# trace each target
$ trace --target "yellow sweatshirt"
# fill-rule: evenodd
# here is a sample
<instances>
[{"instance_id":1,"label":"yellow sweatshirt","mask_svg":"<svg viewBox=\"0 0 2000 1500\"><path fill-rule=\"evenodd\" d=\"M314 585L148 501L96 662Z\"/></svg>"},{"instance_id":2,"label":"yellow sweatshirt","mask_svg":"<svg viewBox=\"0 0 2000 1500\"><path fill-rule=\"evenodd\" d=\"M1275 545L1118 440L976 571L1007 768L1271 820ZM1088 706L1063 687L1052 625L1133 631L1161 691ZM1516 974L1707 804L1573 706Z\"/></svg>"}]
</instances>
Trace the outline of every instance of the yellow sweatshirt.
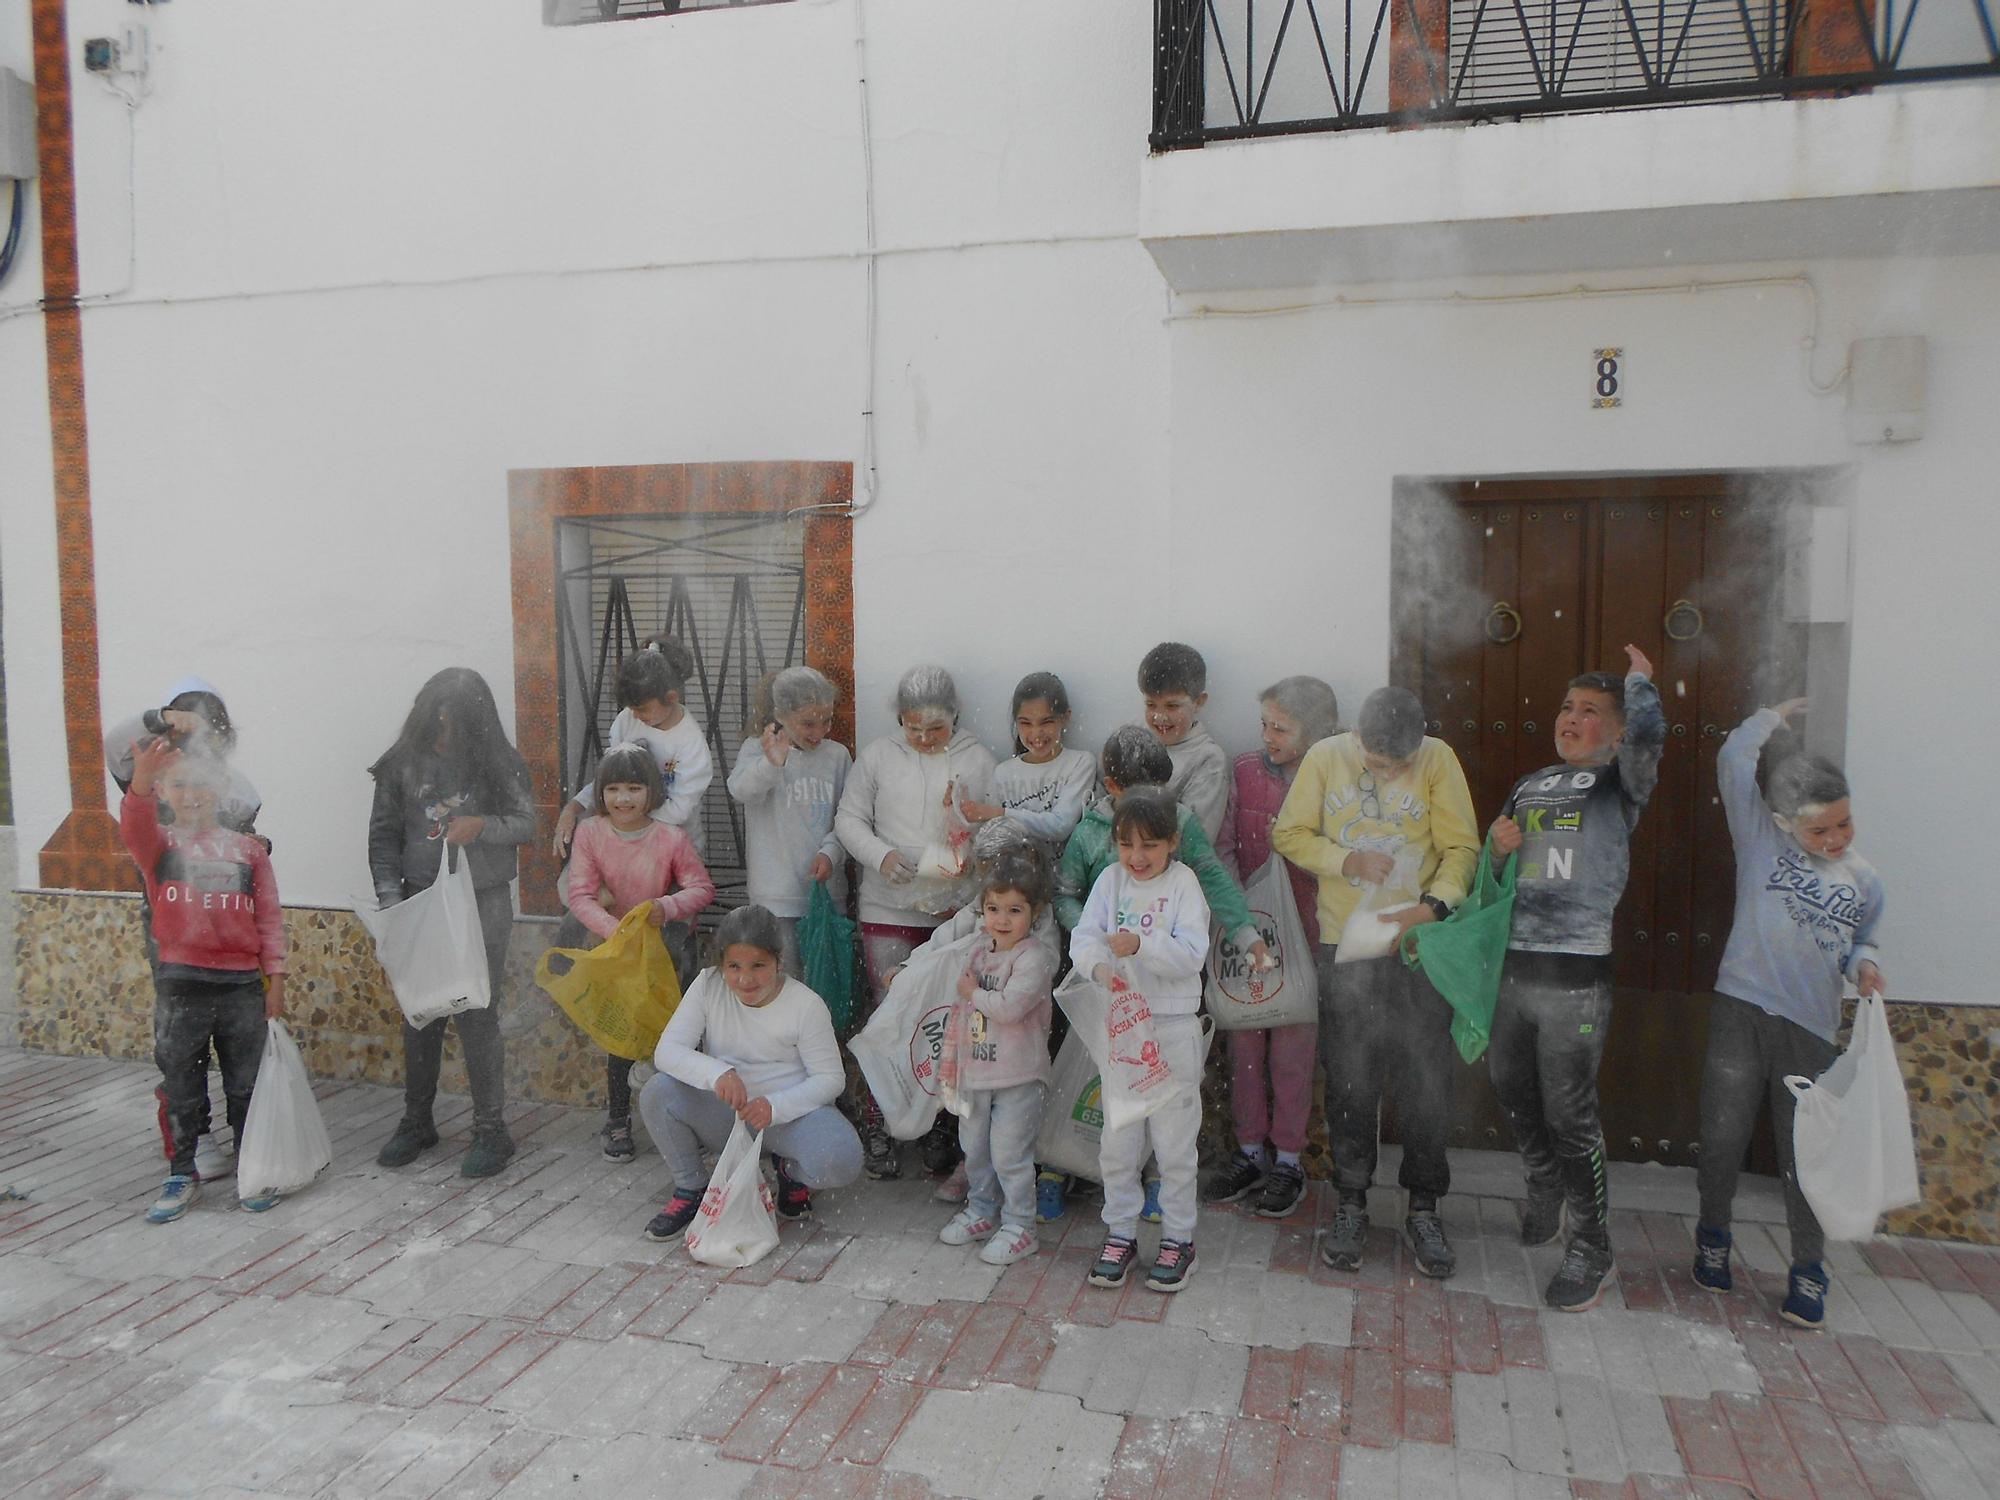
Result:
<instances>
[{"instance_id":1,"label":"yellow sweatshirt","mask_svg":"<svg viewBox=\"0 0 2000 1500\"><path fill-rule=\"evenodd\" d=\"M1454 752L1441 740L1425 736L1409 770L1393 784L1378 788L1366 772L1359 737L1350 731L1319 742L1306 753L1272 830L1271 844L1285 859L1319 878L1318 912L1322 941L1335 941L1367 888L1340 871L1350 851L1375 851L1394 856L1408 848L1420 850L1419 893L1433 895L1454 908L1465 897L1475 871L1480 844L1468 784Z\"/></svg>"}]
</instances>

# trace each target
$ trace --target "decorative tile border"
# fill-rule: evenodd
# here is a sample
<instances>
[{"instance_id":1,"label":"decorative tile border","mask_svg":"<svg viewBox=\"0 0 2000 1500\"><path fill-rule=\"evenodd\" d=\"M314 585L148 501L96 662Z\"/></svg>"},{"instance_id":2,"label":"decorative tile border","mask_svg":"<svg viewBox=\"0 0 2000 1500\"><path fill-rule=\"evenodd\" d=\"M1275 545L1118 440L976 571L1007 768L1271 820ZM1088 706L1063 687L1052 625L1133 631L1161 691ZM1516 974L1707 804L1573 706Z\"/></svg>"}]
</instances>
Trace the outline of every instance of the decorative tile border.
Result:
<instances>
[{"instance_id":1,"label":"decorative tile border","mask_svg":"<svg viewBox=\"0 0 2000 1500\"><path fill-rule=\"evenodd\" d=\"M828 675L843 694L833 734L853 743L854 646L852 542L852 467L847 463L747 462L523 470L509 473L511 585L513 607L517 746L530 768L535 805L543 827L552 827L562 798L557 706L560 677L556 612L555 523L568 518L692 514L768 514L776 516L826 506L806 519L805 661ZM532 913L556 914L559 868L544 841L536 839L521 848L522 903Z\"/></svg>"},{"instance_id":2,"label":"decorative tile border","mask_svg":"<svg viewBox=\"0 0 2000 1500\"><path fill-rule=\"evenodd\" d=\"M1892 1004L1891 1019L1908 1081L1926 1194L1925 1203L1888 1219L1891 1232L2000 1245L2000 1007L1958 1007ZM125 896L25 891L18 896L18 965L21 1044L43 1051L146 1059L152 1052L150 979L143 955L137 900ZM287 1018L313 1071L320 1076L392 1084L401 1082L400 1018L359 921L346 911L296 908L285 913L291 957ZM603 1055L533 986L533 968L555 925L543 918L518 921L501 996L508 1091L513 1096L576 1105L603 1103ZM1204 1155L1229 1150L1225 1047L1215 1048L1204 1088ZM1316 1108L1305 1160L1310 1177L1325 1178L1329 1167L1321 1112ZM447 1041L444 1088L465 1091L456 1039Z\"/></svg>"}]
</instances>

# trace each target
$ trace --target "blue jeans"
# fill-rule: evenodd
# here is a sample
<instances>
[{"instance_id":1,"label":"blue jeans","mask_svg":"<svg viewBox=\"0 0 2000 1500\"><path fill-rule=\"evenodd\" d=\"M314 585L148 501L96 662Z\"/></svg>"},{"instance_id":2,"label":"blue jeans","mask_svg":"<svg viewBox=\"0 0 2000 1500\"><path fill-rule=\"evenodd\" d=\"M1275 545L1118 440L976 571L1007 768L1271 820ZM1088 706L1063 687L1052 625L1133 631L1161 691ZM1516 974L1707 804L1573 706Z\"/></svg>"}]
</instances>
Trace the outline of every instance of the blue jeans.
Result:
<instances>
[{"instance_id":1,"label":"blue jeans","mask_svg":"<svg viewBox=\"0 0 2000 1500\"><path fill-rule=\"evenodd\" d=\"M1032 1228L1036 1222L1035 1167L1033 1156L1047 1096L1046 1084L1030 1082L994 1090L969 1090L963 1096L971 1112L959 1123L958 1138L965 1155L969 1189L967 1209L976 1217L997 1218L1009 1229Z\"/></svg>"},{"instance_id":2,"label":"blue jeans","mask_svg":"<svg viewBox=\"0 0 2000 1500\"><path fill-rule=\"evenodd\" d=\"M699 1195L706 1186L710 1175L703 1162L703 1151L720 1153L737 1121L736 1113L710 1090L697 1088L667 1074L655 1074L638 1093L638 1109L645 1126L670 1171L675 1188ZM862 1169L862 1149L854 1127L832 1106L822 1106L795 1120L769 1125L762 1138L765 1153L785 1160L789 1174L809 1189L845 1187L859 1179Z\"/></svg>"}]
</instances>

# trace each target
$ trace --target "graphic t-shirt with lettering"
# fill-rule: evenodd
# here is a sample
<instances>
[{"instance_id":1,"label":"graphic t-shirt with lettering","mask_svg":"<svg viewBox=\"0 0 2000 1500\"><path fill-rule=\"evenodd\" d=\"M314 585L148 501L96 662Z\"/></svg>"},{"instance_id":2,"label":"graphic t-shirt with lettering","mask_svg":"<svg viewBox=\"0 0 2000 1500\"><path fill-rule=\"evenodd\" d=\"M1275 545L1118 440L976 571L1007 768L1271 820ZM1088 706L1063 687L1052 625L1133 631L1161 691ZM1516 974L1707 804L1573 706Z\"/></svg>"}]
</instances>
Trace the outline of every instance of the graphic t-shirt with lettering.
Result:
<instances>
[{"instance_id":1,"label":"graphic t-shirt with lettering","mask_svg":"<svg viewBox=\"0 0 2000 1500\"><path fill-rule=\"evenodd\" d=\"M1517 891L1509 946L1512 950L1602 956L1612 952L1613 916L1630 874L1629 837L1656 785L1665 728L1658 692L1648 678L1634 674L1625 679L1626 729L1612 762L1592 767L1555 764L1520 780L1501 811L1520 825L1524 838L1518 858Z\"/></svg>"},{"instance_id":2,"label":"graphic t-shirt with lettering","mask_svg":"<svg viewBox=\"0 0 2000 1500\"><path fill-rule=\"evenodd\" d=\"M1755 781L1760 750L1782 722L1774 710L1762 709L1731 733L1717 756L1718 786L1734 844L1737 870L1733 924L1715 988L1792 1022L1833 1042L1841 1019L1843 976L1852 978L1863 960L1879 962L1874 936L1884 905L1882 881L1871 866L1851 849L1836 861L1810 855L1776 823Z\"/></svg>"}]
</instances>

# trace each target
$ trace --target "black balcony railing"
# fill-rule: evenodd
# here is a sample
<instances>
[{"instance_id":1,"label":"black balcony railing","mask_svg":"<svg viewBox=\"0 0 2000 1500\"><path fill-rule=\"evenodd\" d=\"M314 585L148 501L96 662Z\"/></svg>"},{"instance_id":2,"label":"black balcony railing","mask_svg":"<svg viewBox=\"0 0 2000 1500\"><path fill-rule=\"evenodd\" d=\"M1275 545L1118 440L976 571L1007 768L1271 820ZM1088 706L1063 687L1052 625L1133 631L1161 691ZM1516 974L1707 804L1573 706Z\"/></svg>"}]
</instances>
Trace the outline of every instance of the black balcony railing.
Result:
<instances>
[{"instance_id":1,"label":"black balcony railing","mask_svg":"<svg viewBox=\"0 0 2000 1500\"><path fill-rule=\"evenodd\" d=\"M1839 93L1896 83L2000 76L2000 0L1155 0L1154 150L1170 150L1259 136L1786 95Z\"/></svg>"}]
</instances>

